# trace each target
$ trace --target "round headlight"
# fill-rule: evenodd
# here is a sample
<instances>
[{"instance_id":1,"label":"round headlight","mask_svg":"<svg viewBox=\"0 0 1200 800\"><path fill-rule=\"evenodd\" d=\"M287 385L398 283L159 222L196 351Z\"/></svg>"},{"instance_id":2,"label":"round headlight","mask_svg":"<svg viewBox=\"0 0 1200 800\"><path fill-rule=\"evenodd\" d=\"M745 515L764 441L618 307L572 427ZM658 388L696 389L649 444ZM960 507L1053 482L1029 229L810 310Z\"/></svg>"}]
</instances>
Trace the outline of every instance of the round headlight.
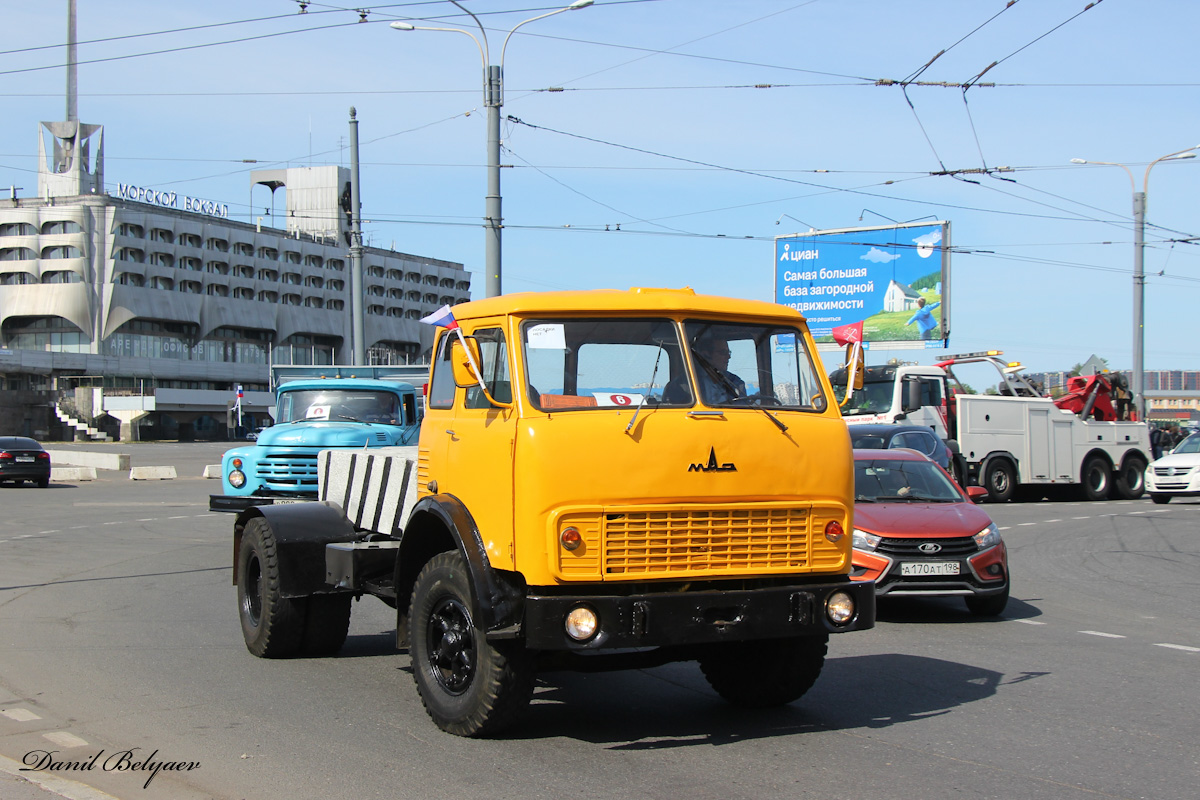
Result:
<instances>
[{"instance_id":1,"label":"round headlight","mask_svg":"<svg viewBox=\"0 0 1200 800\"><path fill-rule=\"evenodd\" d=\"M830 595L826 602L826 616L834 624L839 626L844 625L851 621L855 614L855 603L851 595L843 591L838 591Z\"/></svg>"},{"instance_id":2,"label":"round headlight","mask_svg":"<svg viewBox=\"0 0 1200 800\"><path fill-rule=\"evenodd\" d=\"M595 635L598 628L598 617L595 611L585 606L578 606L570 611L565 620L565 629L568 635L577 641L585 641Z\"/></svg>"},{"instance_id":3,"label":"round headlight","mask_svg":"<svg viewBox=\"0 0 1200 800\"><path fill-rule=\"evenodd\" d=\"M572 526L564 529L560 536L560 541L563 548L569 551L575 551L582 545L582 538L580 533L577 528Z\"/></svg>"},{"instance_id":4,"label":"round headlight","mask_svg":"<svg viewBox=\"0 0 1200 800\"><path fill-rule=\"evenodd\" d=\"M229 473L228 479L231 486L235 488L240 488L246 484L246 476L241 470L234 470Z\"/></svg>"}]
</instances>

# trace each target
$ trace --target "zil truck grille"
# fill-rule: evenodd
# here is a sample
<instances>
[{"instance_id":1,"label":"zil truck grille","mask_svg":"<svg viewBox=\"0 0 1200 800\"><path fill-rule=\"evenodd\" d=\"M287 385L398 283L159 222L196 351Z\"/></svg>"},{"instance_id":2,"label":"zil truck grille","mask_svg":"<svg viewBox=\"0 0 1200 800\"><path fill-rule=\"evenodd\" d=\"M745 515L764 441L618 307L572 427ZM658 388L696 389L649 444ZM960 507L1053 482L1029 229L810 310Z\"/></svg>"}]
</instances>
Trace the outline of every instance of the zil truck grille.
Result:
<instances>
[{"instance_id":1,"label":"zil truck grille","mask_svg":"<svg viewBox=\"0 0 1200 800\"><path fill-rule=\"evenodd\" d=\"M256 470L256 476L272 489L310 489L315 492L318 486L317 453L310 454L293 454L266 456L259 461Z\"/></svg>"},{"instance_id":2,"label":"zil truck grille","mask_svg":"<svg viewBox=\"0 0 1200 800\"><path fill-rule=\"evenodd\" d=\"M682 573L733 573L804 569L809 563L808 509L792 508L768 509L689 510L610 513L604 519L604 572L610 576L655 575Z\"/></svg>"}]
</instances>

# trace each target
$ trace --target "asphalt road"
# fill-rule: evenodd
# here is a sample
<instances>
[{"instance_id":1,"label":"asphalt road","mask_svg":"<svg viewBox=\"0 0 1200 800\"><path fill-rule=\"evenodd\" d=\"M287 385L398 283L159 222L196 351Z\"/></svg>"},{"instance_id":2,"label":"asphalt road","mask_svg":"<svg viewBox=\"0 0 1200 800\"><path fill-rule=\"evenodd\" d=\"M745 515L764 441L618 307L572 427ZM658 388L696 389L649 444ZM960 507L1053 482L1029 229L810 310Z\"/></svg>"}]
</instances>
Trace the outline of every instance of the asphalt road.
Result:
<instances>
[{"instance_id":1,"label":"asphalt road","mask_svg":"<svg viewBox=\"0 0 1200 800\"><path fill-rule=\"evenodd\" d=\"M824 673L808 696L784 709L755 713L730 708L712 693L693 663L625 673L543 675L526 721L504 739L473 742L443 734L428 721L413 686L407 654L393 649L393 613L373 597L356 604L348 644L337 658L277 661L257 660L242 645L231 581L231 516L207 513L207 498L220 484L199 477L228 445L133 445L134 465L176 464L178 480L134 483L125 474L105 473L95 482L0 490L0 796L32 800L49 794L21 777L62 777L58 792L70 797L163 798L632 798L705 800L854 797L858 800L904 797L1191 800L1200 781L1200 688L1200 501L1075 503L1047 502L988 506L1010 547L1014 597L1003 620L979 621L953 599L883 603L875 630L833 637ZM41 749L84 766L100 752L91 769L13 775L15 765ZM149 760L151 769L117 769ZM152 771L162 761L184 769Z\"/></svg>"}]
</instances>

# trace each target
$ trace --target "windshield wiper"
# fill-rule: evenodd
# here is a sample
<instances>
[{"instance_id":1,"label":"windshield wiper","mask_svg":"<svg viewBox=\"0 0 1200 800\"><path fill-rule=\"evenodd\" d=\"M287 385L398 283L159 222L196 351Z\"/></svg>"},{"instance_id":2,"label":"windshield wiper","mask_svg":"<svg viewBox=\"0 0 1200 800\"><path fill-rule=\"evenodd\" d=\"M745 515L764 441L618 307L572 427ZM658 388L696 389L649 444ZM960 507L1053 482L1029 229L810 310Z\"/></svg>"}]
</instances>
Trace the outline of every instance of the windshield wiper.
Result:
<instances>
[{"instance_id":1,"label":"windshield wiper","mask_svg":"<svg viewBox=\"0 0 1200 800\"><path fill-rule=\"evenodd\" d=\"M650 381L646 392L642 393L640 402L624 432L628 434L635 423L638 415L645 404L647 398L654 388L654 384L661 359L664 350L663 343L660 341L655 343L658 345L658 352Z\"/></svg>"},{"instance_id":2,"label":"windshield wiper","mask_svg":"<svg viewBox=\"0 0 1200 800\"><path fill-rule=\"evenodd\" d=\"M704 370L727 390L731 399L718 404L719 406L734 405L738 399L747 401L746 405L754 405L767 416L783 433L789 429L783 422L769 412L766 408L761 405L761 396L759 404L750 402L749 396L738 394L738 390L726 376L698 352L695 348L691 346L690 350L695 360L701 365Z\"/></svg>"}]
</instances>

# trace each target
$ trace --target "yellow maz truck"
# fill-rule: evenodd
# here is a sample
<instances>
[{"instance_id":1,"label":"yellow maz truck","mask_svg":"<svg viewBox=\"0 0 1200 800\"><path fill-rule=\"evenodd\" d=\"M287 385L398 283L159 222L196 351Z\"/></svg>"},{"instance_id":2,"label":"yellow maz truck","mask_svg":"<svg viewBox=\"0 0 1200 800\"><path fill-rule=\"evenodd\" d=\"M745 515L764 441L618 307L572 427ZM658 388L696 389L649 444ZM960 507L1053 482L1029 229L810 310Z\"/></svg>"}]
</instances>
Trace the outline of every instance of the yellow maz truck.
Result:
<instances>
[{"instance_id":1,"label":"yellow maz truck","mask_svg":"<svg viewBox=\"0 0 1200 800\"><path fill-rule=\"evenodd\" d=\"M875 615L873 586L850 581L853 477L850 439L802 315L778 304L696 295L689 289L511 294L459 305L437 337L416 461L367 468L415 483L416 503L401 525L377 524L389 515L361 511L386 489L363 493L351 523L342 505L322 502L255 507L241 512L235 527L235 582L245 643L256 656L279 657L337 652L346 638L352 597L375 595L397 610L398 644L410 651L417 690L432 720L445 731L465 736L488 736L510 725L530 701L537 671L622 669L695 659L714 691L735 704L765 708L794 701L812 687L823 665L829 634L871 628Z\"/></svg>"}]
</instances>

